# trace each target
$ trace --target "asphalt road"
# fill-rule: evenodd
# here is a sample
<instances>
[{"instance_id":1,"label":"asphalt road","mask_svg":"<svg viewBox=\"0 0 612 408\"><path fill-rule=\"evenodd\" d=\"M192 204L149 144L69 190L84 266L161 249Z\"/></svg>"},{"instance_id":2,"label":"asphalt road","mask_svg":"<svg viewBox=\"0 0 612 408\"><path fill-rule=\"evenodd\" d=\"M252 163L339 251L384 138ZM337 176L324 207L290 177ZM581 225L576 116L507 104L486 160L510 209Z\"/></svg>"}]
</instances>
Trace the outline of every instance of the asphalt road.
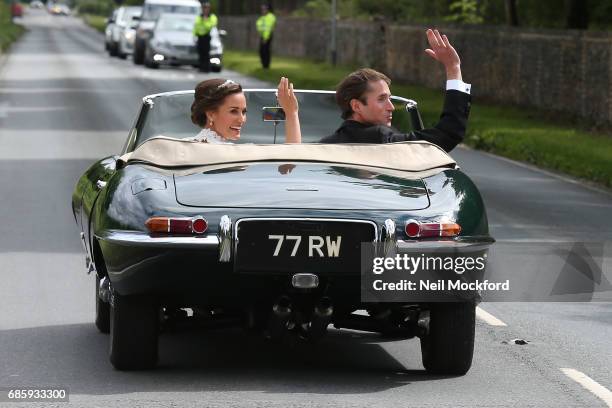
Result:
<instances>
[{"instance_id":1,"label":"asphalt road","mask_svg":"<svg viewBox=\"0 0 612 408\"><path fill-rule=\"evenodd\" d=\"M109 338L94 329L93 276L86 276L77 230L70 209L71 192L78 177L96 159L119 151L144 94L191 88L205 76L188 69L149 70L105 55L102 37L72 17L50 17L44 11L29 11L24 21L29 30L0 66L0 357L0 387L68 386L71 406L139 406L354 407L429 406L433 407L520 406L557 407L612 406L612 304L595 301L611 299L605 285L611 270L612 195L515 163L463 148L452 153L482 190L496 244L489 265L499 271L536 274L563 269L572 259L561 249L583 243L596 247L580 259L593 255L600 291L586 294L581 303L486 302L480 307L492 316L479 315L474 363L470 372L464 377L431 377L422 368L418 341L383 341L376 335L333 330L317 348L300 344L280 348L237 330L166 334L160 340L160 368L150 372L120 372L113 370L107 358ZM226 70L223 75L250 87L267 85ZM517 338L529 341L525 346L508 342Z\"/></svg>"}]
</instances>

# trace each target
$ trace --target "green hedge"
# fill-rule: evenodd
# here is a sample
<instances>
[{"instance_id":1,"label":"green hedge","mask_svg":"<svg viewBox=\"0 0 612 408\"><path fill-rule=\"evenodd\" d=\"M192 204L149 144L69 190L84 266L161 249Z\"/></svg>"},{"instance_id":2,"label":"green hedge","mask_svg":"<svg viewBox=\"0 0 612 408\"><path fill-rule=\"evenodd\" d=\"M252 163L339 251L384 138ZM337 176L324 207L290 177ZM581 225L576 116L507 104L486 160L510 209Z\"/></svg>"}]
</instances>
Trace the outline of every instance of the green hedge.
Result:
<instances>
[{"instance_id":1,"label":"green hedge","mask_svg":"<svg viewBox=\"0 0 612 408\"><path fill-rule=\"evenodd\" d=\"M12 43L18 39L21 34L25 31L21 25L15 24L11 21L10 5L4 2L0 2L0 51L6 50Z\"/></svg>"},{"instance_id":2,"label":"green hedge","mask_svg":"<svg viewBox=\"0 0 612 408\"><path fill-rule=\"evenodd\" d=\"M106 25L106 17L98 15L86 14L82 14L83 20L84 18L85 23L89 25L98 31L102 33L106 32L105 31Z\"/></svg>"}]
</instances>

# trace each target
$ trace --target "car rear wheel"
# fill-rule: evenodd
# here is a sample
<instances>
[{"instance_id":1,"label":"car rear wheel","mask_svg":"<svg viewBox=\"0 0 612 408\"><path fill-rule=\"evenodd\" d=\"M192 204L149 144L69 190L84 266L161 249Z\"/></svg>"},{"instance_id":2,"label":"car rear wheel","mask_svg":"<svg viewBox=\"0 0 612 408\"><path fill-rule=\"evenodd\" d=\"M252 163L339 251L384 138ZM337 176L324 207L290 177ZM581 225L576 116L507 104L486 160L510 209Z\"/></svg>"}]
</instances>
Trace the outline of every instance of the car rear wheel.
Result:
<instances>
[{"instance_id":1,"label":"car rear wheel","mask_svg":"<svg viewBox=\"0 0 612 408\"><path fill-rule=\"evenodd\" d=\"M157 364L158 352L159 308L153 298L145 296L124 296L114 293L112 298L110 310L110 361L117 370L134 370L152 368Z\"/></svg>"},{"instance_id":2,"label":"car rear wheel","mask_svg":"<svg viewBox=\"0 0 612 408\"><path fill-rule=\"evenodd\" d=\"M473 356L475 332L475 307L473 303L463 302L459 303L439 303L433 304L430 311L428 332L421 339L421 345L423 365L429 373L447 375L464 375L470 369Z\"/></svg>"},{"instance_id":3,"label":"car rear wheel","mask_svg":"<svg viewBox=\"0 0 612 408\"><path fill-rule=\"evenodd\" d=\"M106 334L110 332L110 307L109 303L105 302L100 298L99 293L100 278L96 274L95 285L96 283L95 291L96 307L95 324L99 331Z\"/></svg>"}]
</instances>

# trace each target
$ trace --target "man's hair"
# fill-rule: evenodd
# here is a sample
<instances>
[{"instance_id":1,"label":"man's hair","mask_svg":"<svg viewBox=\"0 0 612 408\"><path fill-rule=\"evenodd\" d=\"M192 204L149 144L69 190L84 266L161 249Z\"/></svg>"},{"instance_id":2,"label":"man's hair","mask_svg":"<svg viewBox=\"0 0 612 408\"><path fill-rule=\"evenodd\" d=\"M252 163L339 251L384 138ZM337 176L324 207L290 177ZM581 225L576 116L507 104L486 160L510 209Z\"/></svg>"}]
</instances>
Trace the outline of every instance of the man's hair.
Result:
<instances>
[{"instance_id":1,"label":"man's hair","mask_svg":"<svg viewBox=\"0 0 612 408\"><path fill-rule=\"evenodd\" d=\"M342 112L341 116L344 120L350 118L353 113L350 103L352 99L357 99L366 105L366 100L364 96L368 89L369 82L375 82L381 80L385 81L389 85L391 84L391 80L385 75L375 70L368 68L363 68L353 72L343 79L336 87L336 101Z\"/></svg>"}]
</instances>

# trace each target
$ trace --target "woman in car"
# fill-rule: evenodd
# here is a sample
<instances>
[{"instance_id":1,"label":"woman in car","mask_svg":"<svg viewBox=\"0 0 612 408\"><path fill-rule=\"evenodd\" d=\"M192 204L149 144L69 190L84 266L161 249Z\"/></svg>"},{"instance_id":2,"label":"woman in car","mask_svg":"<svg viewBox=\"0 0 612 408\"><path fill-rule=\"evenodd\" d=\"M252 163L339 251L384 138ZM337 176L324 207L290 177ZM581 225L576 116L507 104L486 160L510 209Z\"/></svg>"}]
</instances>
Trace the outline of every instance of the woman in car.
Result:
<instances>
[{"instance_id":1,"label":"woman in car","mask_svg":"<svg viewBox=\"0 0 612 408\"><path fill-rule=\"evenodd\" d=\"M234 81L216 78L203 81L198 84L195 89L194 100L191 107L191 118L193 123L203 129L193 140L209 143L232 143L240 138L241 130L246 121L247 108L245 96L240 85ZM298 113L298 103L293 90L293 84L289 82L287 78L281 77L278 87L278 102L283 109L286 117L285 126L285 143L301 143L301 134Z\"/></svg>"}]
</instances>

